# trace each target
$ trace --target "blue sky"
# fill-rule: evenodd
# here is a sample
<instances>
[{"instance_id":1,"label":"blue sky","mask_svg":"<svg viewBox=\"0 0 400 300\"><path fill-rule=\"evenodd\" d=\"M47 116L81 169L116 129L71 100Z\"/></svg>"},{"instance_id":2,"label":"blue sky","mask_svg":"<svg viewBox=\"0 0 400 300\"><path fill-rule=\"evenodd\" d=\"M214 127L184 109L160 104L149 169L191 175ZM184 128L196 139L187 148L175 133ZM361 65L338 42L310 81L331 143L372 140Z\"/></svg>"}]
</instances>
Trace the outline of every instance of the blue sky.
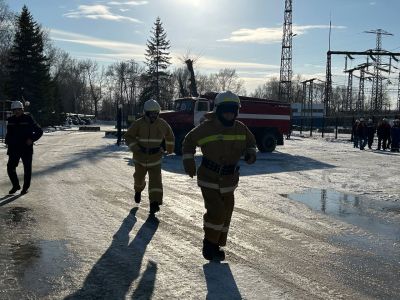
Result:
<instances>
[{"instance_id":1,"label":"blue sky","mask_svg":"<svg viewBox=\"0 0 400 300\"><path fill-rule=\"evenodd\" d=\"M19 12L25 3L36 20L45 28L49 30L56 45L70 53L74 57L84 59L89 57L105 64L132 58L140 62L144 60L145 44L150 35L150 31L157 16L161 18L171 44L171 54L175 66L181 66L180 58L189 51L193 57L199 57L195 68L204 73L215 72L224 67L235 68L240 76L245 80L247 92L251 92L257 86L265 82L268 77L279 76L284 0L149 0L145 1L135 0L7 0L8 4L13 11ZM375 36L363 31L381 28L394 34L383 39L383 48L392 51L400 51L400 31L399 22L400 0L293 0L293 28L297 35L293 39L293 73L324 78L328 42L329 20L331 15L333 28L331 46L332 50L362 51L375 48ZM337 82L344 83L344 77L340 75L344 65L344 58L334 58L334 66ZM365 61L352 61L353 66Z\"/></svg>"}]
</instances>

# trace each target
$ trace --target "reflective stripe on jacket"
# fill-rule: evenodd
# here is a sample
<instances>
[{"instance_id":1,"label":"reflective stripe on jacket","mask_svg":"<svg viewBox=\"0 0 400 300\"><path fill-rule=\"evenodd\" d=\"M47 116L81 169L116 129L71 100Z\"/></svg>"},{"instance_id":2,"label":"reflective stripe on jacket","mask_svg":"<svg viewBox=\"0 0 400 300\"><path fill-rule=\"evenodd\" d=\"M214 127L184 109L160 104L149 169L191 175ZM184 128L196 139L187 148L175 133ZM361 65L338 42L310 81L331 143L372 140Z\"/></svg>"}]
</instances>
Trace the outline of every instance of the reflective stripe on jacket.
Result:
<instances>
[{"instance_id":1,"label":"reflective stripe on jacket","mask_svg":"<svg viewBox=\"0 0 400 300\"><path fill-rule=\"evenodd\" d=\"M150 123L147 117L142 117L135 121L127 131L124 136L126 143L133 153L133 159L138 163L144 166L150 166L161 163L162 154L162 150L152 154L146 153L146 149L153 149L161 146L163 140L165 140L167 153L172 153L174 149L175 138L172 129L166 121L160 118L157 118L154 123Z\"/></svg>"},{"instance_id":2,"label":"reflective stripe on jacket","mask_svg":"<svg viewBox=\"0 0 400 300\"><path fill-rule=\"evenodd\" d=\"M236 120L232 127L224 127L213 112L207 115L207 120L202 123L187 134L183 143L183 163L186 171L195 165L194 156L197 146L200 147L204 157L220 165L233 165L237 164L241 156L248 152L255 155L256 149L256 142L254 136L247 127L241 122ZM233 192L238 185L239 177L239 172L226 175L222 175L208 169L201 165L197 170L198 182L199 186L218 190L222 193Z\"/></svg>"}]
</instances>

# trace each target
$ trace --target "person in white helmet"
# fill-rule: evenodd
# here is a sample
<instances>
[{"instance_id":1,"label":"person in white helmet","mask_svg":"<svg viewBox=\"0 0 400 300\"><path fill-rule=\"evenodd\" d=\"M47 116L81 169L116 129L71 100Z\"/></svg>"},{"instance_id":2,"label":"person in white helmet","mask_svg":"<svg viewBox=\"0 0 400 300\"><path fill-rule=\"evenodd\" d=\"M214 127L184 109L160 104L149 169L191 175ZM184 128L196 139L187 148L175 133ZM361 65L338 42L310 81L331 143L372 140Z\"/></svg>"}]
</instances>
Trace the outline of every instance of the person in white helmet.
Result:
<instances>
[{"instance_id":1,"label":"person in white helmet","mask_svg":"<svg viewBox=\"0 0 400 300\"><path fill-rule=\"evenodd\" d=\"M124 136L126 142L133 154L133 158L135 167L134 178L135 202L140 204L141 198L141 193L146 186L145 177L148 172L149 178L149 184L148 189L150 205L150 214L153 215L158 212L163 201L163 193L161 169L162 157L164 151L162 147L163 141L165 141L165 149L167 153L172 154L174 150L175 138L172 130L168 123L163 119L159 118L160 106L156 100L151 99L144 103L144 116L135 121L126 132Z\"/></svg>"},{"instance_id":2,"label":"person in white helmet","mask_svg":"<svg viewBox=\"0 0 400 300\"><path fill-rule=\"evenodd\" d=\"M256 159L256 141L249 129L241 122L236 120L240 105L240 98L229 90L218 94L215 99L214 111L205 115L206 120L188 133L183 141L183 163L185 171L191 178L197 174L197 182L201 190L204 200L206 211L203 224L204 235L202 253L204 258L208 260L225 260L225 254L221 247L226 245L228 233L234 206L234 190L238 187L239 175L238 162L242 155L248 164L254 163ZM201 150L203 155L200 167L196 171L196 164L194 158L197 145Z\"/></svg>"},{"instance_id":3,"label":"person in white helmet","mask_svg":"<svg viewBox=\"0 0 400 300\"><path fill-rule=\"evenodd\" d=\"M43 132L41 128L34 120L31 115L24 113L24 108L22 102L18 101L13 101L11 104L11 109L13 113L13 116L9 117L7 121L7 131L5 139L5 142L7 146L7 153L9 157L7 165L7 172L13 187L9 192L9 194L13 194L21 189L16 171L19 162L21 159L24 167L24 183L20 194L25 194L27 193L31 183L33 149L33 143L39 139L42 136Z\"/></svg>"}]
</instances>

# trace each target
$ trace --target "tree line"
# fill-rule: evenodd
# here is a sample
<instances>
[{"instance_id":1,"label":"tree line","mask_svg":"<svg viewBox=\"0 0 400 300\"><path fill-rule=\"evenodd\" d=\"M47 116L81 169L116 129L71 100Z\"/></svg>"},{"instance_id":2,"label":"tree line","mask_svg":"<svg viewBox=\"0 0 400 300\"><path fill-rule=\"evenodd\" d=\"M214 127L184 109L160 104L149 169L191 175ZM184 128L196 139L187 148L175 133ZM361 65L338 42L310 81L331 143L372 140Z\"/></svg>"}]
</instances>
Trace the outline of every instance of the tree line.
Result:
<instances>
[{"instance_id":1,"label":"tree line","mask_svg":"<svg viewBox=\"0 0 400 300\"><path fill-rule=\"evenodd\" d=\"M74 58L67 52L55 46L49 37L49 33L36 21L25 5L19 14L10 11L4 0L0 0L0 100L4 99L30 101L28 109L43 126L61 124L65 117L65 113L93 114L97 119L114 120L118 107L122 107L125 116L141 113L144 102L151 98L156 99L164 110L171 108L173 98L202 95L210 91L230 90L240 95L246 95L244 81L240 78L235 69L225 68L216 73L204 74L193 71L193 65L196 61L188 54L181 58L182 66L171 67L170 42L159 17L155 20L146 44L145 61L141 62L132 59L118 62L105 66L92 59L82 60ZM249 96L278 100L279 82L278 78L271 78L253 92ZM340 111L346 96L345 87L336 87L332 94L332 111ZM292 87L293 102L302 102L304 98L302 76L293 78ZM324 97L324 84L315 84L314 95L315 102L321 102Z\"/></svg>"},{"instance_id":2,"label":"tree line","mask_svg":"<svg viewBox=\"0 0 400 300\"><path fill-rule=\"evenodd\" d=\"M34 19L26 5L19 14L12 13L4 1L0 0L0 99L29 101L30 105L27 108L43 126L63 123L63 114L70 113L90 114L99 119L108 120L115 119L117 107L122 107L126 115L135 115L141 112L143 103L151 98L156 99L163 109L171 108L173 98L192 95L189 85L191 74L184 66L171 69L170 42L159 17L154 23L147 44L144 63L132 59L118 62L105 66L92 59L82 60L71 57L69 53L53 45L49 37L49 33ZM196 81L199 95L209 91L216 91L228 89L238 93L245 93L243 80L241 80L234 69L225 68L214 74L204 75L196 71Z\"/></svg>"}]
</instances>

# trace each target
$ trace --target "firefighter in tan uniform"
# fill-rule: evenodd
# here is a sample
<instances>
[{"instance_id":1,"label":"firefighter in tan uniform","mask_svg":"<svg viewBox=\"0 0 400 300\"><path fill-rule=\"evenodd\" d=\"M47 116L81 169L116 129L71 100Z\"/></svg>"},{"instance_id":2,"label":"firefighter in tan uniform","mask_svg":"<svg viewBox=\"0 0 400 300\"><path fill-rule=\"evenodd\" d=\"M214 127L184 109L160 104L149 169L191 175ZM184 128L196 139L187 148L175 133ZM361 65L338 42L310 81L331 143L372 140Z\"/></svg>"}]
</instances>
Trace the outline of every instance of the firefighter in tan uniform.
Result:
<instances>
[{"instance_id":1,"label":"firefighter in tan uniform","mask_svg":"<svg viewBox=\"0 0 400 300\"><path fill-rule=\"evenodd\" d=\"M162 143L165 139L166 152L170 154L174 152L174 135L172 130L168 123L159 117L160 107L157 101L153 100L147 100L144 105L144 116L135 121L124 135L127 144L133 153L133 157L135 168L134 176L135 202L140 204L141 198L141 193L144 189L146 185L145 178L147 172L149 176L149 184L148 189L150 205L150 214L154 214L159 211L159 207L162 203L163 195L162 179L161 175L162 151Z\"/></svg>"},{"instance_id":2,"label":"firefighter in tan uniform","mask_svg":"<svg viewBox=\"0 0 400 300\"><path fill-rule=\"evenodd\" d=\"M198 145L201 149L203 155L201 164L197 171L198 182L204 199L206 211L204 218L203 228L205 233L202 252L205 259L210 260L225 260L225 252L219 248L226 245L227 237L234 205L234 190L238 187L239 173L238 161L242 155L248 164L254 163L256 159L256 142L254 136L244 124L236 119L240 105L240 100L238 96L229 91L219 93L215 99L215 105L214 112L205 115L206 120L187 134L183 143L183 164L186 173L191 177L196 176L196 167L194 156Z\"/></svg>"}]
</instances>

